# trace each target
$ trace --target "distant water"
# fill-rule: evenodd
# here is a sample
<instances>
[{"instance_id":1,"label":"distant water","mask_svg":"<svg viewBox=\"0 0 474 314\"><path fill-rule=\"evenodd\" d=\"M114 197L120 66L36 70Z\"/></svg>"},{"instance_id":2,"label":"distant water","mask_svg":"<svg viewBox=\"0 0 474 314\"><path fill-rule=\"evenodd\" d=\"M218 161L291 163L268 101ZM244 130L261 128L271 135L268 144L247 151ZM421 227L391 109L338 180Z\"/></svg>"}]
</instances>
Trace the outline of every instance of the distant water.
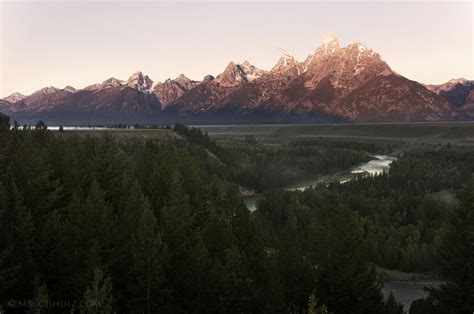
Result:
<instances>
[{"instance_id":1,"label":"distant water","mask_svg":"<svg viewBox=\"0 0 474 314\"><path fill-rule=\"evenodd\" d=\"M252 212L256 210L256 202L259 198L261 196L252 196L248 197L245 197L243 200L248 209L248 210Z\"/></svg>"},{"instance_id":2,"label":"distant water","mask_svg":"<svg viewBox=\"0 0 474 314\"><path fill-rule=\"evenodd\" d=\"M314 187L321 183L331 181L339 181L341 184L349 181L357 174L364 173L374 175L389 171L390 164L394 161L398 159L387 155L374 155L375 159L358 165L351 169L345 174L324 175L311 179L307 179L283 188L285 191L303 191L310 187ZM256 202L260 196L256 196L253 196L244 198L244 202L250 211L256 211Z\"/></svg>"},{"instance_id":3,"label":"distant water","mask_svg":"<svg viewBox=\"0 0 474 314\"><path fill-rule=\"evenodd\" d=\"M385 282L382 289L385 299L392 292L396 300L403 304L405 311L408 311L412 302L420 298L425 298L428 292L424 291L424 287L436 287L440 285L440 282Z\"/></svg>"},{"instance_id":4,"label":"distant water","mask_svg":"<svg viewBox=\"0 0 474 314\"><path fill-rule=\"evenodd\" d=\"M66 131L67 130L76 130L80 131L93 130L101 130L103 131L110 130L110 128L102 127L89 127L71 126L65 126L62 128ZM59 126L47 126L48 130L55 130L55 131L59 130Z\"/></svg>"},{"instance_id":5,"label":"distant water","mask_svg":"<svg viewBox=\"0 0 474 314\"><path fill-rule=\"evenodd\" d=\"M383 172L388 172L390 165L393 161L397 160L397 158L389 156L383 155L376 155L372 157L378 158L376 160L372 160L366 163L364 163L358 166L351 171L351 173L357 174L358 173L368 173L372 175L379 174Z\"/></svg>"},{"instance_id":6,"label":"distant water","mask_svg":"<svg viewBox=\"0 0 474 314\"><path fill-rule=\"evenodd\" d=\"M99 127L94 127L74 126L63 126L63 130L70 130L85 131L95 130L104 131L110 130L114 130L117 128ZM47 126L47 129L50 130L54 131L58 131L60 127L58 126ZM35 125L31 125L31 128L35 129ZM13 129L13 126L10 126L10 129ZM23 126L20 126L20 128L23 128ZM130 127L130 129L133 129L133 127Z\"/></svg>"}]
</instances>

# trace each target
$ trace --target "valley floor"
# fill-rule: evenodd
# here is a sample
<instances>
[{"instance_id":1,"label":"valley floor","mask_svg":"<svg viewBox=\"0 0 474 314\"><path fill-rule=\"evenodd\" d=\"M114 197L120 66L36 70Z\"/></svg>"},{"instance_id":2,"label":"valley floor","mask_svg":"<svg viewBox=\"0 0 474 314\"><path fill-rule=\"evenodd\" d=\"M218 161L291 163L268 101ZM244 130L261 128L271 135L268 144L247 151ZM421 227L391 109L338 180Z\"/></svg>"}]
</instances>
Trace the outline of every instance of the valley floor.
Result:
<instances>
[{"instance_id":1,"label":"valley floor","mask_svg":"<svg viewBox=\"0 0 474 314\"><path fill-rule=\"evenodd\" d=\"M331 138L349 138L355 140L364 140L368 139L378 141L401 141L407 143L433 143L474 145L474 121L467 121L465 122L441 122L419 123L383 123L379 124L375 123L351 124L297 124L235 125L204 125L196 126L207 132L211 136L218 138L233 137L242 137L250 135L258 137L280 139L324 137Z\"/></svg>"}]
</instances>

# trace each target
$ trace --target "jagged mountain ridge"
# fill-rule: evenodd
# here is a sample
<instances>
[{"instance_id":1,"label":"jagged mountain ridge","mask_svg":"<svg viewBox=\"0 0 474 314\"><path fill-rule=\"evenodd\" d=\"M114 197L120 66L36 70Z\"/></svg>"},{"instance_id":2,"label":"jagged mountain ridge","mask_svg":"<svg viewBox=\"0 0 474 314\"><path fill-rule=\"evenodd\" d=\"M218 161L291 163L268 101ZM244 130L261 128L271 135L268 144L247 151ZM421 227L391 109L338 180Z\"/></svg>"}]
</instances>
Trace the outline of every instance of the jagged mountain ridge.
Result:
<instances>
[{"instance_id":1,"label":"jagged mountain ridge","mask_svg":"<svg viewBox=\"0 0 474 314\"><path fill-rule=\"evenodd\" d=\"M435 85L425 85L427 88L436 93L444 98L456 107L461 108L465 106L470 106L474 104L474 81L463 78L453 79L443 84Z\"/></svg>"},{"instance_id":2,"label":"jagged mountain ridge","mask_svg":"<svg viewBox=\"0 0 474 314\"><path fill-rule=\"evenodd\" d=\"M16 92L2 99L3 100L10 103L15 103L22 100L28 96L26 96L20 93Z\"/></svg>"},{"instance_id":3,"label":"jagged mountain ridge","mask_svg":"<svg viewBox=\"0 0 474 314\"><path fill-rule=\"evenodd\" d=\"M335 37L327 41L303 62L296 61L294 57L285 54L269 72L264 73L253 81L241 85L242 80L237 74L234 83L220 86L216 79L203 84L169 106L182 115L193 116L201 114L220 116L229 115L251 117L256 115L259 119L266 115L277 121L289 120L294 121L308 120L317 122L330 120L357 121L402 121L455 119L459 116L446 101L417 82L411 81L393 72L377 53L358 43L341 48ZM232 73L235 64L230 64L223 73Z\"/></svg>"},{"instance_id":4,"label":"jagged mountain ridge","mask_svg":"<svg viewBox=\"0 0 474 314\"><path fill-rule=\"evenodd\" d=\"M468 80L464 78L458 79L453 79L443 84L435 85L425 85L426 87L445 99L453 106L459 110L463 116L470 118L474 118L474 80Z\"/></svg>"},{"instance_id":5,"label":"jagged mountain ridge","mask_svg":"<svg viewBox=\"0 0 474 314\"><path fill-rule=\"evenodd\" d=\"M247 61L240 64L230 62L221 74L215 77L208 75L200 82L191 80L183 74L174 79L154 83L150 78L139 71L135 73L126 81L111 78L101 83L78 89L68 86L62 89L51 87L42 89L29 96L9 96L3 100L8 104L0 106L1 110L19 119L41 119L74 123L79 117L81 121L102 122L127 121L168 121L183 120L199 122L323 122L342 121L369 122L384 121L428 121L462 119L472 117L466 110L461 110L444 96L445 89L425 86L395 73L381 58L379 54L357 42L341 48L336 38L329 38L302 62L285 53L269 71L259 69Z\"/></svg>"},{"instance_id":6,"label":"jagged mountain ridge","mask_svg":"<svg viewBox=\"0 0 474 314\"><path fill-rule=\"evenodd\" d=\"M62 89L51 87L44 88L11 105L10 115L21 120L41 119L49 121L76 121L87 122L92 116L92 121L106 121L110 119L121 119L124 114L133 117L157 114L161 109L159 102L150 90L152 82L147 76L143 76L140 71L132 75L128 81L123 81L113 78L108 79L99 84L95 84L79 90L69 86Z\"/></svg>"},{"instance_id":7,"label":"jagged mountain ridge","mask_svg":"<svg viewBox=\"0 0 474 314\"><path fill-rule=\"evenodd\" d=\"M261 70L252 65L246 60L243 64L238 64L231 62L227 65L223 72L216 77L208 75L198 84L193 88L174 101L169 104L165 110L165 115L188 115L209 113L209 110L215 108L221 103L224 98L234 91L251 82L257 80L266 74L266 71Z\"/></svg>"},{"instance_id":8,"label":"jagged mountain ridge","mask_svg":"<svg viewBox=\"0 0 474 314\"><path fill-rule=\"evenodd\" d=\"M170 103L174 101L180 97L185 93L196 86L199 82L191 80L183 74L180 74L175 80L168 79L162 83L160 82L156 83L153 87L153 92L162 105L162 108L164 108Z\"/></svg>"}]
</instances>

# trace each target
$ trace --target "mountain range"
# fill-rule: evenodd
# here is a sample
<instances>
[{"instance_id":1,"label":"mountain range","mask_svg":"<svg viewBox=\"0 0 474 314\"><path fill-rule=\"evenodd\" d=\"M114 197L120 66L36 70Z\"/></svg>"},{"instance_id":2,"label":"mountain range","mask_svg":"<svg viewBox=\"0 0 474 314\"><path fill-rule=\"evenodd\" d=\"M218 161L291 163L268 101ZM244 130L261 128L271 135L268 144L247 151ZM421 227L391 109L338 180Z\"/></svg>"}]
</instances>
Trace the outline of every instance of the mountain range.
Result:
<instances>
[{"instance_id":1,"label":"mountain range","mask_svg":"<svg viewBox=\"0 0 474 314\"><path fill-rule=\"evenodd\" d=\"M443 84L437 85L425 85L425 87L439 95L448 101L453 107L460 109L469 117L474 117L474 81L462 78L451 80Z\"/></svg>"},{"instance_id":2,"label":"mountain range","mask_svg":"<svg viewBox=\"0 0 474 314\"><path fill-rule=\"evenodd\" d=\"M126 81L112 78L82 89L76 89L70 86L63 88L45 87L28 96L16 92L0 101L0 111L23 123L43 120L48 123L71 124L125 122L168 122L181 121L199 123L226 123L355 122L424 121L463 120L474 118L474 81L463 79L452 80L442 85L425 85L408 79L393 71L379 54L359 43L354 43L341 48L338 40L333 37L327 40L303 61L297 61L292 55L284 54L270 70L259 69L247 61L240 63L230 62L221 74L214 77L208 74L200 81L191 80L183 74L163 82L156 82L139 71L133 74Z\"/></svg>"}]
</instances>

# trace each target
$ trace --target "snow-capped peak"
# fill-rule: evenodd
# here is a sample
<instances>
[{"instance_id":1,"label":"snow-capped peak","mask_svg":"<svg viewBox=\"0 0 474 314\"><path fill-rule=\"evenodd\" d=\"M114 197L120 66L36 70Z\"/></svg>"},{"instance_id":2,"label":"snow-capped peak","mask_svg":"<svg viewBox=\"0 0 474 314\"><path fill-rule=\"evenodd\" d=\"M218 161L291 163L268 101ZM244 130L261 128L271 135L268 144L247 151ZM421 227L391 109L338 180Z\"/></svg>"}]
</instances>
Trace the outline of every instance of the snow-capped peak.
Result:
<instances>
[{"instance_id":1,"label":"snow-capped peak","mask_svg":"<svg viewBox=\"0 0 474 314\"><path fill-rule=\"evenodd\" d=\"M181 73L182 74L179 74L177 78L174 80L179 83L186 84L191 81L190 80L186 75L185 75Z\"/></svg>"},{"instance_id":2,"label":"snow-capped peak","mask_svg":"<svg viewBox=\"0 0 474 314\"><path fill-rule=\"evenodd\" d=\"M355 47L352 49L357 49L359 55L363 54L371 56L376 55L376 53L371 49L360 43L354 43L348 46L349 47Z\"/></svg>"},{"instance_id":3,"label":"snow-capped peak","mask_svg":"<svg viewBox=\"0 0 474 314\"><path fill-rule=\"evenodd\" d=\"M295 59L293 56L287 53L285 53L282 58L284 63L284 66L287 66L293 63L294 63Z\"/></svg>"},{"instance_id":4,"label":"snow-capped peak","mask_svg":"<svg viewBox=\"0 0 474 314\"><path fill-rule=\"evenodd\" d=\"M463 78L460 78L456 79L452 79L447 82L447 83L456 84L460 83L463 84L467 82L465 81L469 81L467 79Z\"/></svg>"},{"instance_id":5,"label":"snow-capped peak","mask_svg":"<svg viewBox=\"0 0 474 314\"><path fill-rule=\"evenodd\" d=\"M357 45L359 52L363 52L368 50L368 48L362 44L358 43L355 45Z\"/></svg>"},{"instance_id":6,"label":"snow-capped peak","mask_svg":"<svg viewBox=\"0 0 474 314\"><path fill-rule=\"evenodd\" d=\"M428 89L437 93L439 93L443 91L448 91L452 89L457 85L460 84L464 85L465 84L469 85L474 84L474 81L471 81L464 78L458 78L456 79L452 79L442 84L424 84L424 86L428 88Z\"/></svg>"},{"instance_id":7,"label":"snow-capped peak","mask_svg":"<svg viewBox=\"0 0 474 314\"><path fill-rule=\"evenodd\" d=\"M24 99L26 96L20 93L16 92L2 99L10 103L15 103Z\"/></svg>"},{"instance_id":8,"label":"snow-capped peak","mask_svg":"<svg viewBox=\"0 0 474 314\"><path fill-rule=\"evenodd\" d=\"M253 65L247 60L246 60L241 64L239 64L242 69L243 69L246 74L249 73L254 72L257 68Z\"/></svg>"},{"instance_id":9,"label":"snow-capped peak","mask_svg":"<svg viewBox=\"0 0 474 314\"><path fill-rule=\"evenodd\" d=\"M34 94L38 95L42 94L42 95L54 93L58 91L59 91L59 89L53 86L47 86L49 87L45 87L39 90L32 94Z\"/></svg>"},{"instance_id":10,"label":"snow-capped peak","mask_svg":"<svg viewBox=\"0 0 474 314\"><path fill-rule=\"evenodd\" d=\"M74 93L78 90L77 89L73 87L68 85L69 86L64 87L63 90L70 93Z\"/></svg>"},{"instance_id":11,"label":"snow-capped peak","mask_svg":"<svg viewBox=\"0 0 474 314\"><path fill-rule=\"evenodd\" d=\"M248 81L251 81L262 76L265 71L262 70L253 65L247 60L246 60L241 64L239 64L239 65L245 74Z\"/></svg>"},{"instance_id":12,"label":"snow-capped peak","mask_svg":"<svg viewBox=\"0 0 474 314\"><path fill-rule=\"evenodd\" d=\"M339 43L338 42L338 40L336 36L332 35L328 36L326 36L323 40L322 44L324 45L328 45L333 42Z\"/></svg>"},{"instance_id":13,"label":"snow-capped peak","mask_svg":"<svg viewBox=\"0 0 474 314\"><path fill-rule=\"evenodd\" d=\"M144 74L140 71L138 71L131 75L127 82L127 86L138 90L142 92L151 93L151 89L153 85L153 81L146 75L142 75Z\"/></svg>"},{"instance_id":14,"label":"snow-capped peak","mask_svg":"<svg viewBox=\"0 0 474 314\"><path fill-rule=\"evenodd\" d=\"M177 80L189 80L189 79L185 74L181 73L181 75L180 73L176 79Z\"/></svg>"},{"instance_id":15,"label":"snow-capped peak","mask_svg":"<svg viewBox=\"0 0 474 314\"><path fill-rule=\"evenodd\" d=\"M271 72L281 72L296 67L298 64L297 60L291 55L287 53L284 53L284 54L275 65L271 70Z\"/></svg>"},{"instance_id":16,"label":"snow-capped peak","mask_svg":"<svg viewBox=\"0 0 474 314\"><path fill-rule=\"evenodd\" d=\"M203 82L207 82L214 81L215 79L215 77L211 75L205 75L205 76L202 81Z\"/></svg>"},{"instance_id":17,"label":"snow-capped peak","mask_svg":"<svg viewBox=\"0 0 474 314\"><path fill-rule=\"evenodd\" d=\"M188 90L195 86L196 82L195 82L190 79L185 75L181 73L174 81L178 83L179 85Z\"/></svg>"},{"instance_id":18,"label":"snow-capped peak","mask_svg":"<svg viewBox=\"0 0 474 314\"><path fill-rule=\"evenodd\" d=\"M119 80L115 78L111 77L103 82L100 86L100 88L104 88L102 89L108 88L112 88L119 87L126 84L126 82Z\"/></svg>"},{"instance_id":19,"label":"snow-capped peak","mask_svg":"<svg viewBox=\"0 0 474 314\"><path fill-rule=\"evenodd\" d=\"M224 71L224 72L217 76L215 81L221 85L226 87L239 85L240 83L247 82L247 78L245 73L241 66L240 65L236 65L235 62L231 61L227 66Z\"/></svg>"},{"instance_id":20,"label":"snow-capped peak","mask_svg":"<svg viewBox=\"0 0 474 314\"><path fill-rule=\"evenodd\" d=\"M329 36L324 39L322 45L316 50L322 52L325 54L332 54L336 52L340 49L340 47L338 39L334 36Z\"/></svg>"}]
</instances>

